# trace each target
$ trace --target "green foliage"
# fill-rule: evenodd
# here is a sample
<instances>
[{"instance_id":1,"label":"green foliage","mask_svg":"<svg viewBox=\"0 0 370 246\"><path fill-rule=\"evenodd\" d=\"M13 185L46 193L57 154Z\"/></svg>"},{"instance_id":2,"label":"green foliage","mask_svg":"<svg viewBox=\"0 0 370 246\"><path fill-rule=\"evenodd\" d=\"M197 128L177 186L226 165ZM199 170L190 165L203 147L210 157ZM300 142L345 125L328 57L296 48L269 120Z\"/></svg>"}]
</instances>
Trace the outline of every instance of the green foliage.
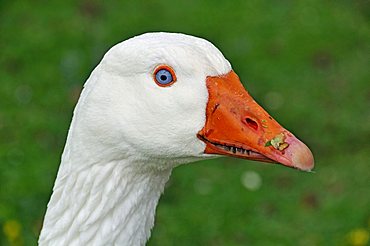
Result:
<instances>
[{"instance_id":1,"label":"green foliage","mask_svg":"<svg viewBox=\"0 0 370 246\"><path fill-rule=\"evenodd\" d=\"M304 173L280 167L226 158L192 164L177 168L160 202L156 222L149 245L336 245L357 244L357 240L369 232L370 129L369 58L370 49L369 2L364 0L346 1L325 1L319 0L297 1L286 0L278 1L191 1L152 1L0 1L0 226L0 245L35 245L56 174L73 109L84 81L107 49L117 42L148 31L182 32L206 38L222 50L251 93L282 125L291 130L312 148L316 159L316 173ZM258 190L247 190L241 181L241 175L248 171L261 176L262 183Z\"/></svg>"}]
</instances>

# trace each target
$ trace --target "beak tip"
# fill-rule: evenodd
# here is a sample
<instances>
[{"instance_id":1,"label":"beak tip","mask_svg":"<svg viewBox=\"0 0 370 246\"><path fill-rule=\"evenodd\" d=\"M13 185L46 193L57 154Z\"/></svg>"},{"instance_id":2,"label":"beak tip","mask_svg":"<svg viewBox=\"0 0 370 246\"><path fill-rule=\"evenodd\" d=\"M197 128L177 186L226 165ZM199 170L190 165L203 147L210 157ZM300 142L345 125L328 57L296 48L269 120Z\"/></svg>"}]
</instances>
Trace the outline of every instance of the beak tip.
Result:
<instances>
[{"instance_id":1,"label":"beak tip","mask_svg":"<svg viewBox=\"0 0 370 246\"><path fill-rule=\"evenodd\" d=\"M292 154L291 161L292 165L297 168L304 171L311 171L314 167L314 159L313 155L311 151L305 144L298 140L296 143L295 148L293 148L291 154Z\"/></svg>"},{"instance_id":2,"label":"beak tip","mask_svg":"<svg viewBox=\"0 0 370 246\"><path fill-rule=\"evenodd\" d=\"M310 150L307 147L308 153L299 153L293 157L292 161L294 166L301 170L306 171L311 171L314 167L314 161L313 156Z\"/></svg>"}]
</instances>

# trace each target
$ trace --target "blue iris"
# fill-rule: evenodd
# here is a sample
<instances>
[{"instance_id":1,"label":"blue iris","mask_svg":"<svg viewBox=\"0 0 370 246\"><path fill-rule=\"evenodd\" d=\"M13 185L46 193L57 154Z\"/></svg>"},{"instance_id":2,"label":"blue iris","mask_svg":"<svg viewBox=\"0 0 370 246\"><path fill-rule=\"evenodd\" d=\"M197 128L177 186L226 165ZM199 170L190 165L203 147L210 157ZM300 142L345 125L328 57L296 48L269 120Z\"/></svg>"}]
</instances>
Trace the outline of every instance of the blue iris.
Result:
<instances>
[{"instance_id":1,"label":"blue iris","mask_svg":"<svg viewBox=\"0 0 370 246\"><path fill-rule=\"evenodd\" d=\"M173 80L172 74L167 70L166 69L162 69L156 72L155 77L158 83L165 85L171 83Z\"/></svg>"}]
</instances>

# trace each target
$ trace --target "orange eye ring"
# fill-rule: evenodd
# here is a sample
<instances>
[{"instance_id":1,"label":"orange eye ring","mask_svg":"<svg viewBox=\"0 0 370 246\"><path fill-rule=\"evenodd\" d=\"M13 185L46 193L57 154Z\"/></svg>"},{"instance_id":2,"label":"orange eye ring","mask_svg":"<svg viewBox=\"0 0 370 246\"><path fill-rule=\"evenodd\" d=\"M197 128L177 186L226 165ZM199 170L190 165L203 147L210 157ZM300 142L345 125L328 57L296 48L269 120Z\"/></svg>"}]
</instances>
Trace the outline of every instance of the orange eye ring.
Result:
<instances>
[{"instance_id":1,"label":"orange eye ring","mask_svg":"<svg viewBox=\"0 0 370 246\"><path fill-rule=\"evenodd\" d=\"M153 73L153 78L157 85L161 87L168 87L175 83L177 80L177 78L173 68L167 65L163 64L156 67ZM161 79L163 75L168 75L168 77L163 77L166 79L161 80ZM164 74L160 76L159 77L159 73Z\"/></svg>"}]
</instances>

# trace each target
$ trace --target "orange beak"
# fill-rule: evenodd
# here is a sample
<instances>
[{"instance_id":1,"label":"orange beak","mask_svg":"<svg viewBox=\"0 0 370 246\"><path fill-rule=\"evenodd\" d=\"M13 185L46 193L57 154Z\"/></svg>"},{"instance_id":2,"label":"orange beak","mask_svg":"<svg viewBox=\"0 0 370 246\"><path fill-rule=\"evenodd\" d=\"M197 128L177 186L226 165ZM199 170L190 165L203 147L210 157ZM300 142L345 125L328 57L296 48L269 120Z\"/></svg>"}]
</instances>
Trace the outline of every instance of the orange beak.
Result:
<instances>
[{"instance_id":1,"label":"orange beak","mask_svg":"<svg viewBox=\"0 0 370 246\"><path fill-rule=\"evenodd\" d=\"M314 167L314 161L313 156L309 148L292 134L281 126L261 107L254 100L244 88L234 70L223 76L208 77L206 82L209 95L206 111L206 122L204 127L198 134L198 138L206 143L205 153L225 155L264 162L277 163L302 170L309 171Z\"/></svg>"}]
</instances>

